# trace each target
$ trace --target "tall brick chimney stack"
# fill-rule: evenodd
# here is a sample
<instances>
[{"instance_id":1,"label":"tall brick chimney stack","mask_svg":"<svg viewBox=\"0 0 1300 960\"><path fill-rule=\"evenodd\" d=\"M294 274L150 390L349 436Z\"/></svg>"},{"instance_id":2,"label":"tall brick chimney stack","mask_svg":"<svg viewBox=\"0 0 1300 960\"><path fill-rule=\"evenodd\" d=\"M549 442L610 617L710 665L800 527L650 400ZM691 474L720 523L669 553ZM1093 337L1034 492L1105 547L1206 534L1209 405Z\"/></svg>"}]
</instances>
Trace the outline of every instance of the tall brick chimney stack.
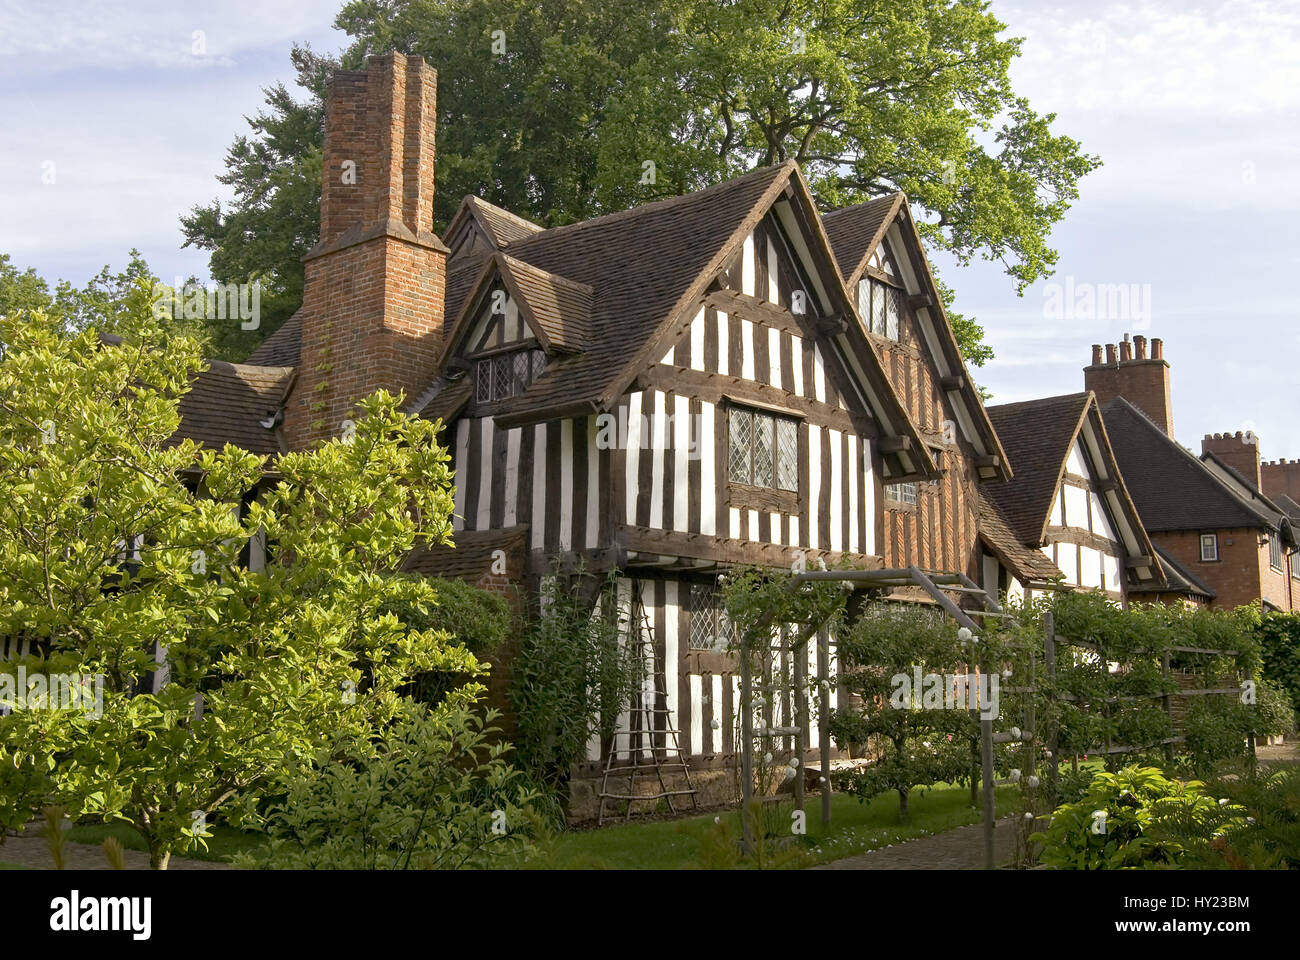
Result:
<instances>
[{"instance_id":1,"label":"tall brick chimney stack","mask_svg":"<svg viewBox=\"0 0 1300 960\"><path fill-rule=\"evenodd\" d=\"M1103 404L1120 395L1141 410L1169 436L1173 437L1170 366L1163 356L1163 345L1160 339L1149 339L1141 335L1131 338L1126 334L1119 344L1106 344L1104 362L1100 343L1092 345L1092 363L1083 369L1085 389L1095 392L1099 403Z\"/></svg>"},{"instance_id":2,"label":"tall brick chimney stack","mask_svg":"<svg viewBox=\"0 0 1300 960\"><path fill-rule=\"evenodd\" d=\"M1205 435L1202 441L1202 453L1213 453L1222 461L1242 475L1247 481L1253 484L1256 491L1261 490L1261 472L1258 440L1253 433L1237 431L1234 435L1229 433Z\"/></svg>"},{"instance_id":3,"label":"tall brick chimney stack","mask_svg":"<svg viewBox=\"0 0 1300 960\"><path fill-rule=\"evenodd\" d=\"M411 396L423 389L432 377L443 330L447 248L433 231L437 73L420 58L394 53L369 59L365 71L338 71L331 80L327 97L323 159L320 242L306 255L301 354L297 381L286 411L285 431L293 449L342 434L345 421L356 417L355 401L381 388Z\"/></svg>"}]
</instances>

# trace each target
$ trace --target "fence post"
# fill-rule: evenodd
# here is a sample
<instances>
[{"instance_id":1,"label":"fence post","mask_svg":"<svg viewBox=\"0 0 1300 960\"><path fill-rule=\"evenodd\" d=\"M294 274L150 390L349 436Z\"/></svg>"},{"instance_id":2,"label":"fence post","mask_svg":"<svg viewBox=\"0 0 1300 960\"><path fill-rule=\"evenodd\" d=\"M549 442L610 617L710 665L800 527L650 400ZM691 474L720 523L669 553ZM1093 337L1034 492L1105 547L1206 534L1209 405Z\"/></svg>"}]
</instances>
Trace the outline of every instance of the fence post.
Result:
<instances>
[{"instance_id":1,"label":"fence post","mask_svg":"<svg viewBox=\"0 0 1300 960\"><path fill-rule=\"evenodd\" d=\"M742 802L741 813L743 844L746 854L752 854L754 849L753 825L750 810L753 797L753 732L752 709L752 672L749 655L750 647L749 637L747 633L742 635L740 647L740 667L742 747Z\"/></svg>"},{"instance_id":2,"label":"fence post","mask_svg":"<svg viewBox=\"0 0 1300 960\"><path fill-rule=\"evenodd\" d=\"M993 718L989 714L989 705L981 702L980 717L983 800L984 868L991 871L994 867L995 813L995 789L993 767ZM981 675L986 677L988 669L988 658L982 654L978 657Z\"/></svg>"},{"instance_id":3,"label":"fence post","mask_svg":"<svg viewBox=\"0 0 1300 960\"><path fill-rule=\"evenodd\" d=\"M807 644L799 644L795 647L796 631L791 630L788 634L791 642L790 653L793 661L796 705L795 705L797 733L793 735L794 749L793 753L797 763L795 770L794 795L797 810L803 811L805 806L805 744L809 728L809 709L807 691Z\"/></svg>"},{"instance_id":4,"label":"fence post","mask_svg":"<svg viewBox=\"0 0 1300 960\"><path fill-rule=\"evenodd\" d=\"M823 627L818 633L818 646L817 650L819 689L819 740L821 776L821 815L823 825L829 825L831 821L831 798L832 780L831 776L830 705L829 628Z\"/></svg>"},{"instance_id":5,"label":"fence post","mask_svg":"<svg viewBox=\"0 0 1300 960\"><path fill-rule=\"evenodd\" d=\"M1043 616L1044 638L1044 653L1045 671L1049 686L1055 700L1056 648L1054 614L1048 610ZM1050 766L1053 803L1059 801L1059 723L1053 710L1053 717L1049 725L1050 730L1047 739L1047 747L1051 753Z\"/></svg>"}]
</instances>

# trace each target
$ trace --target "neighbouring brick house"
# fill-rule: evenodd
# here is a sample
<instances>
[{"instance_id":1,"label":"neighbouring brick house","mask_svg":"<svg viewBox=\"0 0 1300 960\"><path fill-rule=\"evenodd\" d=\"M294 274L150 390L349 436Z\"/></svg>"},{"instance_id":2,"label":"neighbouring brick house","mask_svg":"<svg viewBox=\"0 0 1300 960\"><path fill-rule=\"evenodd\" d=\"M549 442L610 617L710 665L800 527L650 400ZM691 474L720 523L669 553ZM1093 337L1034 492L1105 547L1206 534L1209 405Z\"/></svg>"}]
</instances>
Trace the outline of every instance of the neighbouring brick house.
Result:
<instances>
[{"instance_id":1,"label":"neighbouring brick house","mask_svg":"<svg viewBox=\"0 0 1300 960\"><path fill-rule=\"evenodd\" d=\"M1160 339L1152 340L1148 357L1146 337L1138 336L1115 345L1093 347L1092 363L1085 368L1085 387L1096 393L1118 463L1148 534L1160 555L1171 560L1178 577L1200 587L1209 605L1225 608L1254 603L1281 610L1300 609L1300 588L1293 521L1294 500L1286 508L1261 492L1262 474L1256 437L1242 433L1206 435L1199 457L1174 439L1169 367Z\"/></svg>"}]
</instances>

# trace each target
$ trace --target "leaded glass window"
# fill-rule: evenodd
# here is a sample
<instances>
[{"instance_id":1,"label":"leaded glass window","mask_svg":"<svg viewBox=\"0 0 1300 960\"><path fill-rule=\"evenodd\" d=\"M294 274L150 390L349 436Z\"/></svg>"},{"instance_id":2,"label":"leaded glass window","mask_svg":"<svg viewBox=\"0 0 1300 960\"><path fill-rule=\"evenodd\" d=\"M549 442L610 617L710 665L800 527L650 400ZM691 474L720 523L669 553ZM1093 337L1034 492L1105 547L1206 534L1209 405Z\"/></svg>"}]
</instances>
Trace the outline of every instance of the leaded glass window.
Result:
<instances>
[{"instance_id":1,"label":"leaded glass window","mask_svg":"<svg viewBox=\"0 0 1300 960\"><path fill-rule=\"evenodd\" d=\"M729 413L728 477L733 482L790 491L798 491L798 428L795 422L787 418L743 408L732 408Z\"/></svg>"}]
</instances>

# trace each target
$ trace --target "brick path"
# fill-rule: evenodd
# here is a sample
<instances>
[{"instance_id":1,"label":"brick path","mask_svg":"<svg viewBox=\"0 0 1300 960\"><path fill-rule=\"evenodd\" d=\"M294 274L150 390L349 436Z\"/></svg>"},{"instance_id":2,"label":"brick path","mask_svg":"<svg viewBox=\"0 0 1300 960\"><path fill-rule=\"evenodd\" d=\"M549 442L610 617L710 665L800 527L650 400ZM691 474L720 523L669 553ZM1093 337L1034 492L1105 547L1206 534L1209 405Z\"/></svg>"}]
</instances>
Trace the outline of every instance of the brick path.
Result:
<instances>
[{"instance_id":1,"label":"brick path","mask_svg":"<svg viewBox=\"0 0 1300 960\"><path fill-rule=\"evenodd\" d=\"M974 870L983 868L983 828L981 824L961 827L839 860L812 869L851 870ZM1015 818L1003 818L995 823L995 863L1005 863L1015 855Z\"/></svg>"}]
</instances>

